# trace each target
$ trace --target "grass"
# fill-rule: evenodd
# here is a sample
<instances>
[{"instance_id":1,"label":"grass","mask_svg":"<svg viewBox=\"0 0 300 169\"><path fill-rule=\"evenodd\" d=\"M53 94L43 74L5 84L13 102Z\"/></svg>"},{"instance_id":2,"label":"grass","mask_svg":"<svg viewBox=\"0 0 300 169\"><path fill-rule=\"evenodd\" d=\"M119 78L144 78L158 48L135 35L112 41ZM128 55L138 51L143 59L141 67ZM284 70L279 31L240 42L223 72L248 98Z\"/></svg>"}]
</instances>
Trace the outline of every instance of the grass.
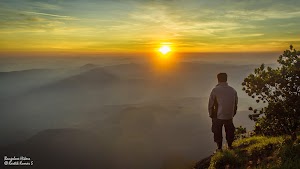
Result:
<instances>
[{"instance_id":1,"label":"grass","mask_svg":"<svg viewBox=\"0 0 300 169\"><path fill-rule=\"evenodd\" d=\"M250 169L262 169L266 168L279 169L294 169L300 168L300 137L294 142L291 141L289 137L274 137L256 136L252 136L252 137L241 139L234 142L233 146L235 150L224 150L223 152L219 152L213 155L211 158L209 169L235 169L237 168L241 169L245 168Z\"/></svg>"},{"instance_id":2,"label":"grass","mask_svg":"<svg viewBox=\"0 0 300 169\"><path fill-rule=\"evenodd\" d=\"M232 168L238 168L242 167L243 163L245 160L246 159L242 156L240 156L241 154L234 152L236 151L230 150L226 150L223 152L219 152L212 156L210 164L209 169L213 169L217 168L218 169L231 167Z\"/></svg>"}]
</instances>

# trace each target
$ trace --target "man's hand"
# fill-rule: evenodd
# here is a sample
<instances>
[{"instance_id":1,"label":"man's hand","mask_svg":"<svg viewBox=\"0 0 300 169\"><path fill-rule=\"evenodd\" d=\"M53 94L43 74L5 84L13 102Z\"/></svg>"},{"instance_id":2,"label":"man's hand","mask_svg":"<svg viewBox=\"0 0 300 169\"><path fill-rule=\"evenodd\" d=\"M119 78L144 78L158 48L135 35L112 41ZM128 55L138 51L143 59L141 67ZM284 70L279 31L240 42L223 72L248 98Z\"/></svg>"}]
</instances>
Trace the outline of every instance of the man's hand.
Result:
<instances>
[{"instance_id":1,"label":"man's hand","mask_svg":"<svg viewBox=\"0 0 300 169\"><path fill-rule=\"evenodd\" d=\"M237 111L237 105L235 105L234 112L234 117L236 115Z\"/></svg>"}]
</instances>

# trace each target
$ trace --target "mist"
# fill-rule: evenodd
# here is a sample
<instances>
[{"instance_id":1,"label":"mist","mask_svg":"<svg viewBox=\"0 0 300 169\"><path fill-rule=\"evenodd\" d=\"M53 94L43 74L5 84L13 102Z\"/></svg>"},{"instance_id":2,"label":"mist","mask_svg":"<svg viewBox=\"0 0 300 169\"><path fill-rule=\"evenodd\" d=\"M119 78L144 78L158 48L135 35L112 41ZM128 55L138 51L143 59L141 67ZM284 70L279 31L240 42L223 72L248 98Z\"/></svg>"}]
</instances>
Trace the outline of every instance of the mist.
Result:
<instances>
[{"instance_id":1,"label":"mist","mask_svg":"<svg viewBox=\"0 0 300 169\"><path fill-rule=\"evenodd\" d=\"M158 69L147 58L127 57L56 58L52 60L45 58L23 58L5 59L1 62L0 83L0 132L1 136L0 145L0 155L21 155L31 157L35 162L34 168L68 168L73 167L117 169L126 168L153 169L167 168L173 164L187 166L211 154L215 148L211 131L211 120L208 116L207 107L209 93L217 83L216 75L220 72L225 72L229 75L228 83L237 90L239 98L238 112L234 120L236 126L242 125L251 131L254 123L248 119L248 107L256 104L242 90L241 82L263 61L272 66L273 55L255 54L251 63L242 60L237 60L236 56L219 55L218 54L202 57L189 56L180 58L164 71ZM244 57L249 58L250 54Z\"/></svg>"}]
</instances>

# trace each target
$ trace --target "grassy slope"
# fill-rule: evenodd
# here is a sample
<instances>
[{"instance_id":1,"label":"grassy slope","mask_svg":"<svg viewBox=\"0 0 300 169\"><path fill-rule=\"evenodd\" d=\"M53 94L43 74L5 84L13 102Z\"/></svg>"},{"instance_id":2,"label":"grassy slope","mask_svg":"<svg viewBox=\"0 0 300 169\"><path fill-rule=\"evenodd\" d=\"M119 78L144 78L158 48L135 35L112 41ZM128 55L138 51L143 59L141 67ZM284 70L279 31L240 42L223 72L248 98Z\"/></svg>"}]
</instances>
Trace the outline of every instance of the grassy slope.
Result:
<instances>
[{"instance_id":1,"label":"grassy slope","mask_svg":"<svg viewBox=\"0 0 300 169\"><path fill-rule=\"evenodd\" d=\"M219 152L213 155L210 160L204 160L203 162L199 162L196 166L197 169L204 168L214 169L231 168L229 169L244 168L250 169L254 168L259 169L263 168L284 169L300 169L300 136L293 144L290 139L282 137L273 137L255 136L247 138L238 140L234 142L234 150L224 150L223 152Z\"/></svg>"}]
</instances>

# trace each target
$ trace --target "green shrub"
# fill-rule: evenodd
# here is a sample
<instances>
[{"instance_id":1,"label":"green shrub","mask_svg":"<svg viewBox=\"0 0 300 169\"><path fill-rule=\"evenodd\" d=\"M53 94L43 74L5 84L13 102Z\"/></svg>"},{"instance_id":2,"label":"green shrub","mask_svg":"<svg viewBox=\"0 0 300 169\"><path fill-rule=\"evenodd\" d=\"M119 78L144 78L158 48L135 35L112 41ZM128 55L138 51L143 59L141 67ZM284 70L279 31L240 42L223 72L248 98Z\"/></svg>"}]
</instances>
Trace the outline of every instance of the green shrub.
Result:
<instances>
[{"instance_id":1,"label":"green shrub","mask_svg":"<svg viewBox=\"0 0 300 169\"><path fill-rule=\"evenodd\" d=\"M273 169L296 169L300 168L300 137L294 142L292 138L285 136L276 137L256 136L251 137L242 139L235 141L233 145L235 149L231 150L224 150L223 152L219 152L213 155L211 159L209 169L241 168L251 168L262 169L266 168Z\"/></svg>"},{"instance_id":2,"label":"green shrub","mask_svg":"<svg viewBox=\"0 0 300 169\"><path fill-rule=\"evenodd\" d=\"M246 130L246 128L241 126L237 127L235 129L235 140L242 138L245 138Z\"/></svg>"},{"instance_id":3,"label":"green shrub","mask_svg":"<svg viewBox=\"0 0 300 169\"><path fill-rule=\"evenodd\" d=\"M249 110L254 112L248 117L256 122L255 129L255 133L273 136L286 135L286 134L291 136L292 140L296 140L297 132L299 132L300 126L300 102L298 89L300 85L300 51L298 51L291 45L289 50L284 51L283 55L280 55L277 61L279 65L277 68L267 67L263 64L254 70L254 72L244 79L243 86L243 90L258 103L265 103L265 107L259 110L249 107Z\"/></svg>"},{"instance_id":4,"label":"green shrub","mask_svg":"<svg viewBox=\"0 0 300 169\"><path fill-rule=\"evenodd\" d=\"M298 160L287 159L285 162L284 161L280 167L277 168L280 169L299 169L300 167L300 158L296 159Z\"/></svg>"},{"instance_id":5,"label":"green shrub","mask_svg":"<svg viewBox=\"0 0 300 169\"><path fill-rule=\"evenodd\" d=\"M240 155L236 153L232 150L226 150L223 152L219 152L214 155L211 159L211 163L210 164L209 169L222 169L227 167L232 168L241 168L241 167L244 163L245 162L245 158L241 157Z\"/></svg>"},{"instance_id":6,"label":"green shrub","mask_svg":"<svg viewBox=\"0 0 300 169\"><path fill-rule=\"evenodd\" d=\"M246 149L248 153L250 156L259 157L266 157L271 155L274 151L275 150L282 146L283 140L285 140L281 137L264 137L264 139L259 139L261 140L255 143L256 144L249 145Z\"/></svg>"},{"instance_id":7,"label":"green shrub","mask_svg":"<svg viewBox=\"0 0 300 169\"><path fill-rule=\"evenodd\" d=\"M293 160L291 161L295 160L299 160L300 158L300 144L298 143L293 143L295 144L290 144L283 147L282 148L280 152L280 156L283 162Z\"/></svg>"}]
</instances>

